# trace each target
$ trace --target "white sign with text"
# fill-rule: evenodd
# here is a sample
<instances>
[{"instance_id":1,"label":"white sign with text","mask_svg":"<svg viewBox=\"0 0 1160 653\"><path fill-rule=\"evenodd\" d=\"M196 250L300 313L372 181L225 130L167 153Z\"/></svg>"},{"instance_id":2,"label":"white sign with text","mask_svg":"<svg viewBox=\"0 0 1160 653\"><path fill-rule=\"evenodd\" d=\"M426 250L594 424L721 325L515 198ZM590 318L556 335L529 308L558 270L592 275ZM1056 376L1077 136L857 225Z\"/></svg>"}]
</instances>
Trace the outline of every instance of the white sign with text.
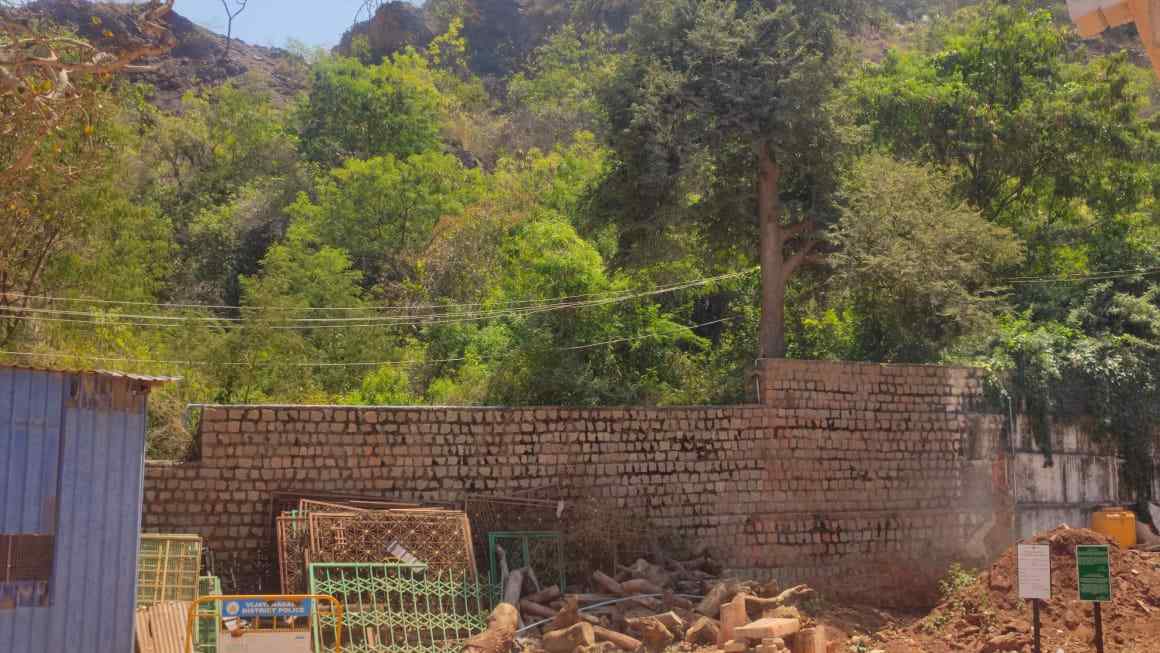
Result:
<instances>
[{"instance_id":1,"label":"white sign with text","mask_svg":"<svg viewBox=\"0 0 1160 653\"><path fill-rule=\"evenodd\" d=\"M1050 600L1051 594L1050 545L1032 545L1020 544L1018 548L1018 585L1020 598L1027 600L1033 599Z\"/></svg>"}]
</instances>

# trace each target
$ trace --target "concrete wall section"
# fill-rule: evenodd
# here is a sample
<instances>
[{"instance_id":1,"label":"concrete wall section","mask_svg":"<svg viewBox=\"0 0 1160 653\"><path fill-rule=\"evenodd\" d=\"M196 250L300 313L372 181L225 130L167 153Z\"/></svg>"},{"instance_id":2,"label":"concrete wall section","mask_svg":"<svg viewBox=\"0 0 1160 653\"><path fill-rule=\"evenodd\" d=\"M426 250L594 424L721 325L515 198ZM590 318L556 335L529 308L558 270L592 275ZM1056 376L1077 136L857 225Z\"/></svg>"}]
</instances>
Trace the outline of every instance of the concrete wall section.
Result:
<instances>
[{"instance_id":1,"label":"concrete wall section","mask_svg":"<svg viewBox=\"0 0 1160 653\"><path fill-rule=\"evenodd\" d=\"M1016 536L1022 539L1064 523L1074 526L1090 527L1092 512L1100 507L1130 502L1121 487L1120 461L1110 444L1093 437L1094 427L1081 421L1054 423L1050 426L1051 448L1050 455L1034 440L1029 418L1017 415L1012 458L1012 492L1016 509Z\"/></svg>"}]
</instances>

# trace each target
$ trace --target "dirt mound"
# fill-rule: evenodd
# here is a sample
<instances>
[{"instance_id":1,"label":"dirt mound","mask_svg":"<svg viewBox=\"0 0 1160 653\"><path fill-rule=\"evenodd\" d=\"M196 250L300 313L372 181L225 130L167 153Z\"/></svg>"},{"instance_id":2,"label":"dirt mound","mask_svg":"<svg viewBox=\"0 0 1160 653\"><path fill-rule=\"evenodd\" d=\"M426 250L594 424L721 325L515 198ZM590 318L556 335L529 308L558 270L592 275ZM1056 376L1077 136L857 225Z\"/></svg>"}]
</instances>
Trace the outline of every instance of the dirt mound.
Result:
<instances>
[{"instance_id":1,"label":"dirt mound","mask_svg":"<svg viewBox=\"0 0 1160 653\"><path fill-rule=\"evenodd\" d=\"M1088 529L1061 527L1033 538L1026 543L1051 545L1052 600L1041 607L1042 650L1054 652L1060 648L1067 653L1093 650L1094 625L1091 604L1078 601L1075 547L1082 544L1110 544L1113 579L1113 602L1102 604L1105 644L1107 653L1160 653L1160 554L1121 549L1105 536ZM953 570L944 583L944 601L924 618L904 630L878 633L884 649L893 653L965 651L975 653L1031 650L1031 605L1018 597L1016 547L1009 548L988 570L975 577Z\"/></svg>"}]
</instances>

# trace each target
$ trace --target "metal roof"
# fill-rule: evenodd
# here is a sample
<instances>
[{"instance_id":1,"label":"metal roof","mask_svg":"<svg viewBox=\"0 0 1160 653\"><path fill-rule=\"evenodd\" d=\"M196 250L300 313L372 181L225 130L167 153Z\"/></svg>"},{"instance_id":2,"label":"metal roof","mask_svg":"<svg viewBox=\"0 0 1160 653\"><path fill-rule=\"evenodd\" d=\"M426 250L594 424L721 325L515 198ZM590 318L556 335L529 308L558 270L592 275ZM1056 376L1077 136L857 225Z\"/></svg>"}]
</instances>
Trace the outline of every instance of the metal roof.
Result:
<instances>
[{"instance_id":1,"label":"metal roof","mask_svg":"<svg viewBox=\"0 0 1160 653\"><path fill-rule=\"evenodd\" d=\"M147 375L99 369L72 369L64 367L55 367L8 363L0 363L0 369L8 369L52 373L75 374L93 375L102 377L129 380L152 385L176 382L180 381L182 377L172 376Z\"/></svg>"}]
</instances>

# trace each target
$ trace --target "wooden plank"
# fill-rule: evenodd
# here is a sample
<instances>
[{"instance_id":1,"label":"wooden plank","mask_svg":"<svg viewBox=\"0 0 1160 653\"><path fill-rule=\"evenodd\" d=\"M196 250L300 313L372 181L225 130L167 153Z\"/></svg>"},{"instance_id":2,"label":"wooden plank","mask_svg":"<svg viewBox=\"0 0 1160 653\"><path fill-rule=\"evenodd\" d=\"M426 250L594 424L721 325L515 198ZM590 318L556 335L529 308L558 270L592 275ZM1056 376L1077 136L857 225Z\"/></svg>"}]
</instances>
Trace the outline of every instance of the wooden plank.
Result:
<instances>
[{"instance_id":1,"label":"wooden plank","mask_svg":"<svg viewBox=\"0 0 1160 653\"><path fill-rule=\"evenodd\" d=\"M137 608L135 615L135 634L137 645L137 653L157 653L150 630L150 626L148 618L148 609L144 608Z\"/></svg>"}]
</instances>

